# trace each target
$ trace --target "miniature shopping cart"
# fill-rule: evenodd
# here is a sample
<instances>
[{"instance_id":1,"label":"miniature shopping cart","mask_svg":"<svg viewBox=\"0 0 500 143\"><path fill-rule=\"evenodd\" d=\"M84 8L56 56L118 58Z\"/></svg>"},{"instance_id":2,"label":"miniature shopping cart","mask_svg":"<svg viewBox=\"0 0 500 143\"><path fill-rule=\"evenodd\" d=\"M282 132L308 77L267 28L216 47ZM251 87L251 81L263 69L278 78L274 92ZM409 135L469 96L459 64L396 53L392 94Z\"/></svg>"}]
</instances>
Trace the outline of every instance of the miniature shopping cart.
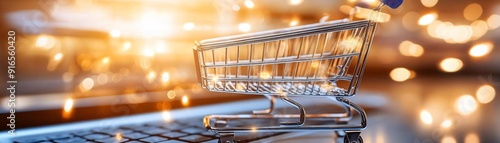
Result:
<instances>
[{"instance_id":1,"label":"miniature shopping cart","mask_svg":"<svg viewBox=\"0 0 500 143\"><path fill-rule=\"evenodd\" d=\"M308 25L275 30L205 40L196 43L194 52L198 78L202 87L215 92L219 92L243 94L256 94L263 95L271 101L270 108L266 110L256 111L251 114L227 115L209 115L204 118L204 124L206 128L217 133L220 143L232 142L235 132L280 132L303 131L336 131L345 135L344 142L363 142L360 133L367 126L365 110L345 98L355 96L364 71L367 57L377 24L374 20L382 7L386 5L392 8L397 8L403 0L386 0L371 12L367 20L359 20L355 21L348 19L338 20ZM289 97L326 97L340 103L346 111L342 113L307 114L303 106ZM276 125L248 126L231 126L229 122L243 119L283 119ZM290 114L273 112L275 99L280 99L298 109L298 113ZM330 124L310 125L305 123L309 120L315 119L331 119ZM353 116L352 111L359 113L361 124L352 124L342 121L349 121Z\"/></svg>"}]
</instances>

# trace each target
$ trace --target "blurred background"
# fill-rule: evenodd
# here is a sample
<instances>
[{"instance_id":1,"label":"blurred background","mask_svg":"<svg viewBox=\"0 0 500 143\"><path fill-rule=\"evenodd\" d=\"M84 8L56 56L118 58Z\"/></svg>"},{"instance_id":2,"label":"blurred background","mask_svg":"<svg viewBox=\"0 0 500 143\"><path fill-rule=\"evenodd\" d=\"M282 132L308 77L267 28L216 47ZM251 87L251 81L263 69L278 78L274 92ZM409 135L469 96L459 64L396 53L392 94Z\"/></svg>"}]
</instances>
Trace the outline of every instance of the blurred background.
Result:
<instances>
[{"instance_id":1,"label":"blurred background","mask_svg":"<svg viewBox=\"0 0 500 143\"><path fill-rule=\"evenodd\" d=\"M350 15L362 19L378 4L378 0L318 0L312 1L292 0L101 0L19 0L15 1L1 1L1 38L6 39L8 30L16 31L16 68L18 113L42 110L60 110L62 115L55 117L61 122L79 120L76 114L70 114L73 107L86 107L115 104L151 106L151 109L136 112L165 111L165 101L179 101L179 105L189 106L189 100L214 95L203 90L197 82L192 49L195 41L211 38L315 23L345 18ZM500 132L500 116L494 109L500 109L500 104L495 91L500 85L500 1L478 0L406 0L399 9L383 8L384 17L380 20L369 56L366 73L360 89L364 92L382 93L389 103L381 108L386 118L396 119L406 126L400 127L412 135L403 137L411 142L469 142L500 141L495 133ZM385 132L385 139L378 134L368 134L365 140L369 142L389 142L393 131ZM7 96L2 96L1 113L8 113ZM18 126L36 126L58 123L45 123L38 122ZM385 130L372 123L368 130ZM0 62L3 71L7 71L7 62ZM7 49L1 51L2 57L7 57ZM6 79L6 72L2 72L2 79ZM6 90L2 90L2 95L8 95ZM363 95L355 97L362 99Z\"/></svg>"}]
</instances>

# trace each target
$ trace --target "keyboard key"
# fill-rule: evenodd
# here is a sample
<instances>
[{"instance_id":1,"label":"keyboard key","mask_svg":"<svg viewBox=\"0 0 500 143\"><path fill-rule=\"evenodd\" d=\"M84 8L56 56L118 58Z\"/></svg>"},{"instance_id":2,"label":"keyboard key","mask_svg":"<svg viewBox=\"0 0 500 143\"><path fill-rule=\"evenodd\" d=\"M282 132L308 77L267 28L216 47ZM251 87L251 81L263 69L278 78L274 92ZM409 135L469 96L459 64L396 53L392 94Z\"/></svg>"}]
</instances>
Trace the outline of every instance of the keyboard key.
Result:
<instances>
[{"instance_id":1,"label":"keyboard key","mask_svg":"<svg viewBox=\"0 0 500 143\"><path fill-rule=\"evenodd\" d=\"M45 136L49 139L62 139L69 138L73 137L73 135L66 133L62 134L58 134L50 135Z\"/></svg>"},{"instance_id":2,"label":"keyboard key","mask_svg":"<svg viewBox=\"0 0 500 143\"><path fill-rule=\"evenodd\" d=\"M218 142L219 140L218 139L215 139L211 140L203 142L201 143L220 143Z\"/></svg>"},{"instance_id":3,"label":"keyboard key","mask_svg":"<svg viewBox=\"0 0 500 143\"><path fill-rule=\"evenodd\" d=\"M173 131L175 132L170 132L162 134L160 135L171 138L176 138L184 136L185 136L189 135L184 133L178 132L177 132Z\"/></svg>"},{"instance_id":4,"label":"keyboard key","mask_svg":"<svg viewBox=\"0 0 500 143\"><path fill-rule=\"evenodd\" d=\"M82 131L78 131L71 133L74 135L81 136L90 135L88 134L92 134L94 133L88 130L80 130Z\"/></svg>"},{"instance_id":5,"label":"keyboard key","mask_svg":"<svg viewBox=\"0 0 500 143\"><path fill-rule=\"evenodd\" d=\"M166 138L155 136L151 136L153 137L149 137L141 139L140 140L145 142L152 143L163 141L169 140Z\"/></svg>"},{"instance_id":6,"label":"keyboard key","mask_svg":"<svg viewBox=\"0 0 500 143\"><path fill-rule=\"evenodd\" d=\"M168 141L157 142L160 143L189 143L187 142L176 140L166 140Z\"/></svg>"},{"instance_id":7,"label":"keyboard key","mask_svg":"<svg viewBox=\"0 0 500 143\"><path fill-rule=\"evenodd\" d=\"M128 141L130 139L122 138L120 140L116 140L118 139L114 137L109 137L111 138L108 138L96 140L97 142L110 143L120 143Z\"/></svg>"},{"instance_id":8,"label":"keyboard key","mask_svg":"<svg viewBox=\"0 0 500 143\"><path fill-rule=\"evenodd\" d=\"M136 141L129 141L127 142L125 143L142 143L144 142Z\"/></svg>"},{"instance_id":9,"label":"keyboard key","mask_svg":"<svg viewBox=\"0 0 500 143\"><path fill-rule=\"evenodd\" d=\"M142 133L135 132L133 133L128 133L121 135L127 138L134 139L144 138L150 136Z\"/></svg>"},{"instance_id":10,"label":"keyboard key","mask_svg":"<svg viewBox=\"0 0 500 143\"><path fill-rule=\"evenodd\" d=\"M102 139L110 137L109 135L99 134L90 134L92 135L88 135L84 136L84 138L92 140L95 140Z\"/></svg>"},{"instance_id":11,"label":"keyboard key","mask_svg":"<svg viewBox=\"0 0 500 143\"><path fill-rule=\"evenodd\" d=\"M135 127L130 129L136 131L141 131L148 130L153 128L157 128L158 127L147 126L144 126L140 127Z\"/></svg>"},{"instance_id":12,"label":"keyboard key","mask_svg":"<svg viewBox=\"0 0 500 143\"><path fill-rule=\"evenodd\" d=\"M14 139L15 142L25 143L29 143L38 142L44 141L48 140L44 137L38 136L34 137L32 137L24 138Z\"/></svg>"},{"instance_id":13,"label":"keyboard key","mask_svg":"<svg viewBox=\"0 0 500 143\"><path fill-rule=\"evenodd\" d=\"M175 124L171 123L172 124L165 124L161 126L161 127L172 130L179 130L185 128L185 126L179 124Z\"/></svg>"},{"instance_id":14,"label":"keyboard key","mask_svg":"<svg viewBox=\"0 0 500 143\"><path fill-rule=\"evenodd\" d=\"M118 133L124 134L125 133L129 133L133 132L132 130L124 129L118 129L114 128L116 129L108 129L98 130L94 132L102 133L110 135L116 135Z\"/></svg>"},{"instance_id":15,"label":"keyboard key","mask_svg":"<svg viewBox=\"0 0 500 143\"><path fill-rule=\"evenodd\" d=\"M212 138L199 135L192 135L188 136L180 138L182 140L193 142L199 142L206 141L212 139Z\"/></svg>"},{"instance_id":16,"label":"keyboard key","mask_svg":"<svg viewBox=\"0 0 500 143\"><path fill-rule=\"evenodd\" d=\"M119 128L128 129L132 129L133 130L137 128L140 128L147 127L143 124L129 124L131 125L127 125L119 126Z\"/></svg>"},{"instance_id":17,"label":"keyboard key","mask_svg":"<svg viewBox=\"0 0 500 143\"><path fill-rule=\"evenodd\" d=\"M71 138L59 139L53 140L54 142L59 143L69 143L80 142L84 142L87 140L79 137L73 137Z\"/></svg>"},{"instance_id":18,"label":"keyboard key","mask_svg":"<svg viewBox=\"0 0 500 143\"><path fill-rule=\"evenodd\" d=\"M207 131L204 129L191 127L191 128L182 129L181 131L189 134L194 134L203 132Z\"/></svg>"},{"instance_id":19,"label":"keyboard key","mask_svg":"<svg viewBox=\"0 0 500 143\"><path fill-rule=\"evenodd\" d=\"M202 135L215 137L216 135L216 133L214 132L208 131L204 131L206 132L199 133Z\"/></svg>"},{"instance_id":20,"label":"keyboard key","mask_svg":"<svg viewBox=\"0 0 500 143\"><path fill-rule=\"evenodd\" d=\"M150 128L142 131L143 132L151 135L155 134L159 134L169 132L169 130L164 129L155 127L154 128Z\"/></svg>"}]
</instances>

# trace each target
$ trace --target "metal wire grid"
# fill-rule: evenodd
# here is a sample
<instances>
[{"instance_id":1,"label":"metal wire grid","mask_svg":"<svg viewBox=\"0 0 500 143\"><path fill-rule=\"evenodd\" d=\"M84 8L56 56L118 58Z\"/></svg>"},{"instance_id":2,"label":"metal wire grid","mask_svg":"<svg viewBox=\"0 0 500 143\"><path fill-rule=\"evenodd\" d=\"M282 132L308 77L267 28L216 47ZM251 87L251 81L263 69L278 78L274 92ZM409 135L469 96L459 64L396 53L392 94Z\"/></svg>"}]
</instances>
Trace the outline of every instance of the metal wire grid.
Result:
<instances>
[{"instance_id":1,"label":"metal wire grid","mask_svg":"<svg viewBox=\"0 0 500 143\"><path fill-rule=\"evenodd\" d=\"M199 44L194 55L198 56L197 60L202 86L212 91L223 92L257 94L284 94L293 96L320 95L349 96L354 94L358 85L356 84L362 69L366 55L367 47L370 42L370 21L364 20L362 21L339 23L312 29L291 30L281 34L263 34L248 38L224 39L225 42L216 41ZM348 70L353 58L358 60L355 70ZM348 81L348 86L341 87L337 85L338 81Z\"/></svg>"}]
</instances>

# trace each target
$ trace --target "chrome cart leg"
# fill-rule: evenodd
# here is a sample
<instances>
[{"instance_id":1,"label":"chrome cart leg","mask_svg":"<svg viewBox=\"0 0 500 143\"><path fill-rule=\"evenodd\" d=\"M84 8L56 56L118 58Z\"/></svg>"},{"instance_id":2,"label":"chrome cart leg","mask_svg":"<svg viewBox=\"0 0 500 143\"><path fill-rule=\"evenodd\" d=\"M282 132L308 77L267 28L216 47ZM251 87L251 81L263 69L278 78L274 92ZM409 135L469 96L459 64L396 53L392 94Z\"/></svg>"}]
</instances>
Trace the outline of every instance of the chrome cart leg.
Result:
<instances>
[{"instance_id":1,"label":"chrome cart leg","mask_svg":"<svg viewBox=\"0 0 500 143\"><path fill-rule=\"evenodd\" d=\"M343 115L346 115L340 118L335 118L337 122L342 122L349 121L353 116L352 117L352 112L353 108L352 110L348 105L344 104L339 105L343 107L345 112L344 113ZM333 97L329 96L328 98L335 101L338 101L337 97Z\"/></svg>"},{"instance_id":2,"label":"chrome cart leg","mask_svg":"<svg viewBox=\"0 0 500 143\"><path fill-rule=\"evenodd\" d=\"M337 97L337 101L338 101L344 104L350 108L358 112L360 116L361 120L360 127L362 128L366 128L367 124L367 120L366 113L361 107L357 105L342 97Z\"/></svg>"},{"instance_id":3,"label":"chrome cart leg","mask_svg":"<svg viewBox=\"0 0 500 143\"><path fill-rule=\"evenodd\" d=\"M348 131L347 130L346 135L344 138L344 143L363 143L363 140L361 136L360 135L361 132L359 131Z\"/></svg>"},{"instance_id":4,"label":"chrome cart leg","mask_svg":"<svg viewBox=\"0 0 500 143\"><path fill-rule=\"evenodd\" d=\"M234 133L218 133L219 141L219 143L234 143Z\"/></svg>"},{"instance_id":5,"label":"chrome cart leg","mask_svg":"<svg viewBox=\"0 0 500 143\"><path fill-rule=\"evenodd\" d=\"M262 110L255 110L254 109L253 114L270 114L274 109L274 105L276 100L275 96L269 95L263 95L270 101L270 105L268 109Z\"/></svg>"},{"instance_id":6,"label":"chrome cart leg","mask_svg":"<svg viewBox=\"0 0 500 143\"><path fill-rule=\"evenodd\" d=\"M300 114L298 122L281 122L280 125L287 126L300 126L304 125L306 116L305 110L303 106L293 100L288 98L289 97L284 96L280 96L281 99L287 103L288 103L293 106L299 109Z\"/></svg>"}]
</instances>

